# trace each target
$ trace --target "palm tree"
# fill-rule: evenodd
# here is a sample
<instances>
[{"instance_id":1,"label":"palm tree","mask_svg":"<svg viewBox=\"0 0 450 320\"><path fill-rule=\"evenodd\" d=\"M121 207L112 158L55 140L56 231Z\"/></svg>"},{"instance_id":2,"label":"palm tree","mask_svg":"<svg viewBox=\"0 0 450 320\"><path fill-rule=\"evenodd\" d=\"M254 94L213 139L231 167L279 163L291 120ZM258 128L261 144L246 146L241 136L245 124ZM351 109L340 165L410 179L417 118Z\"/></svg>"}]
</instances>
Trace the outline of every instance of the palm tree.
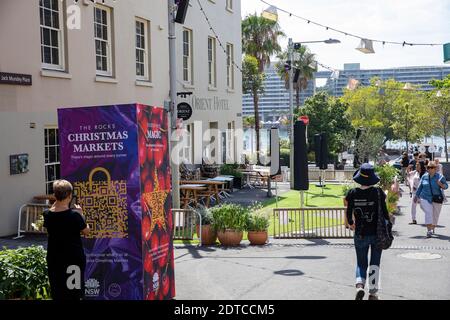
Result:
<instances>
[{"instance_id":1,"label":"palm tree","mask_svg":"<svg viewBox=\"0 0 450 320\"><path fill-rule=\"evenodd\" d=\"M255 57L258 63L258 69L259 73L263 74L265 66L270 63L270 57L281 52L281 47L278 42L278 37L285 36L277 22L270 20L256 14L247 16L242 22L242 45L243 51L246 55ZM257 158L259 164L260 142L260 124L258 104L259 104L259 93L255 91L253 95L254 105L255 126L256 138Z\"/></svg>"},{"instance_id":2,"label":"palm tree","mask_svg":"<svg viewBox=\"0 0 450 320\"><path fill-rule=\"evenodd\" d=\"M299 107L300 105L300 94L302 90L306 90L308 85L308 80L314 79L314 74L317 70L317 64L315 54L311 53L307 47L302 45L299 49L294 50L294 56L297 55L296 60L295 57L292 65L295 69L299 70L299 77L297 81L292 85L296 93L296 106ZM289 89L289 72L285 68L285 63L288 59L288 53L289 52L285 51L277 57L279 60L276 64L276 70L279 75L285 82L286 89Z\"/></svg>"}]
</instances>

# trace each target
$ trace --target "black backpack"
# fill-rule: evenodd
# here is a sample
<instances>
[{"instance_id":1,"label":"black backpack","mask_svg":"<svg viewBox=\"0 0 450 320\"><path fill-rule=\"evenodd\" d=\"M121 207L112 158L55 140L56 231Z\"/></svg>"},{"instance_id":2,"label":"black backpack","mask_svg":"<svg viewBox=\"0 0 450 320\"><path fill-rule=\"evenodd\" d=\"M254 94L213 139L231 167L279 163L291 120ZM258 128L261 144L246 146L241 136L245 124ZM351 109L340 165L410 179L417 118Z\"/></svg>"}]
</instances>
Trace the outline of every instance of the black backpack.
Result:
<instances>
[{"instance_id":1,"label":"black backpack","mask_svg":"<svg viewBox=\"0 0 450 320\"><path fill-rule=\"evenodd\" d=\"M391 247L394 238L392 234L392 223L385 220L381 204L381 197L380 192L384 192L379 188L377 188L378 202L378 211L377 230L377 234L376 245L380 250L385 250Z\"/></svg>"}]
</instances>

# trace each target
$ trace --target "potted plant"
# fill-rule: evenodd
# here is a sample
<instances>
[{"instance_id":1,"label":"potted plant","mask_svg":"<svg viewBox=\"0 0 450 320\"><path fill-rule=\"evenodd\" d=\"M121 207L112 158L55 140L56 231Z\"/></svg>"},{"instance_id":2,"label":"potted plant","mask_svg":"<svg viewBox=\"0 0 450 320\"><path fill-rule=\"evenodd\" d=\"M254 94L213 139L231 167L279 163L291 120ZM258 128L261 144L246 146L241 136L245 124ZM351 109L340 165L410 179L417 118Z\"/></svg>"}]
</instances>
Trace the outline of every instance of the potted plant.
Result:
<instances>
[{"instance_id":1,"label":"potted plant","mask_svg":"<svg viewBox=\"0 0 450 320\"><path fill-rule=\"evenodd\" d=\"M203 206L199 206L199 208L195 210L201 216L201 223L198 214L195 219L197 219L196 228L197 235L200 236L200 223L201 225L201 245L212 245L216 244L217 234L215 230L212 225L214 220L211 211L207 208Z\"/></svg>"},{"instance_id":2,"label":"potted plant","mask_svg":"<svg viewBox=\"0 0 450 320\"><path fill-rule=\"evenodd\" d=\"M7 299L22 299L26 300L37 299L49 299L50 287L47 271L46 252L42 246L32 246L27 248L20 248L13 250L4 250L0 251L0 300Z\"/></svg>"},{"instance_id":3,"label":"potted plant","mask_svg":"<svg viewBox=\"0 0 450 320\"><path fill-rule=\"evenodd\" d=\"M387 164L381 166L377 166L375 169L376 172L380 178L379 186L384 190L390 190L391 186L395 182L395 178L399 175L399 170L394 167Z\"/></svg>"},{"instance_id":4,"label":"potted plant","mask_svg":"<svg viewBox=\"0 0 450 320\"><path fill-rule=\"evenodd\" d=\"M254 211L249 217L247 228L248 234L248 239L251 245L263 245L267 243L268 239L268 230L270 223L269 216L267 213Z\"/></svg>"},{"instance_id":5,"label":"potted plant","mask_svg":"<svg viewBox=\"0 0 450 320\"><path fill-rule=\"evenodd\" d=\"M240 205L234 204L224 204L217 207L212 208L211 211L213 216L214 224L213 222L214 227L217 232L218 239L222 245L227 246L238 246L242 240L243 236L243 232L246 228L248 223L249 210Z\"/></svg>"}]
</instances>

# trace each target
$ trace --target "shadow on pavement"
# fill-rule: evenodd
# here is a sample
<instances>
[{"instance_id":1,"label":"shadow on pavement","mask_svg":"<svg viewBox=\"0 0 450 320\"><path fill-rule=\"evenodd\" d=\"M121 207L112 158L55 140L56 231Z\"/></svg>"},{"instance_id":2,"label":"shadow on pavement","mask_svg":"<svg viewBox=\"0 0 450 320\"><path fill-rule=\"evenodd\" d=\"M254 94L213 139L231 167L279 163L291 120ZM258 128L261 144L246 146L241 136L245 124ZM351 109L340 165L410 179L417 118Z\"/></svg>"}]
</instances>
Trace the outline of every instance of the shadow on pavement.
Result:
<instances>
[{"instance_id":1,"label":"shadow on pavement","mask_svg":"<svg viewBox=\"0 0 450 320\"><path fill-rule=\"evenodd\" d=\"M302 271L293 269L288 269L290 270L282 270L276 271L273 273L277 275L290 276L301 276L305 274Z\"/></svg>"},{"instance_id":2,"label":"shadow on pavement","mask_svg":"<svg viewBox=\"0 0 450 320\"><path fill-rule=\"evenodd\" d=\"M299 259L314 260L325 259L328 257L322 256L287 256L284 258L289 259Z\"/></svg>"}]
</instances>

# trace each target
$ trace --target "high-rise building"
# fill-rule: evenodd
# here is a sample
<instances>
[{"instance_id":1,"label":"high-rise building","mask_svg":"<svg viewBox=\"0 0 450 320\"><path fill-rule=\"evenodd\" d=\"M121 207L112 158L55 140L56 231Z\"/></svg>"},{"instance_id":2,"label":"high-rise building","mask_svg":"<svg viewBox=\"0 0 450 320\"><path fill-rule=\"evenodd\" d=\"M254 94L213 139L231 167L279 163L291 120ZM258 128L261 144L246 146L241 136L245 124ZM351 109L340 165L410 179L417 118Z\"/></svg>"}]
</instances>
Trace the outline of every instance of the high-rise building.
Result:
<instances>
[{"instance_id":1,"label":"high-rise building","mask_svg":"<svg viewBox=\"0 0 450 320\"><path fill-rule=\"evenodd\" d=\"M385 69L361 69L359 63L344 64L344 69L334 73L334 78L331 71L320 71L315 74L315 79L310 81L307 90L301 92L301 104L317 90L325 90L334 96L343 96L343 91L347 86L350 79L355 79L359 81L360 85L369 85L372 77L378 77L382 80L394 79L400 82L409 83L420 86L420 90L432 90L429 81L433 79L444 79L450 72L450 66L433 66L405 67ZM284 82L277 74L273 63L266 68L265 93L259 97L259 108L262 121L276 121L280 115L289 113L289 95ZM243 96L243 116L254 115L253 99L251 95L247 94ZM327 79L325 87L316 88L315 83L316 79Z\"/></svg>"},{"instance_id":2,"label":"high-rise building","mask_svg":"<svg viewBox=\"0 0 450 320\"><path fill-rule=\"evenodd\" d=\"M265 70L266 78L264 82L265 91L264 94L259 97L259 108L260 116L262 121L276 121L280 116L289 112L289 95L285 85L285 81L280 78L275 68L275 64L271 63ZM254 114L254 110L253 97L249 94L245 94L243 97L243 116L249 116ZM309 81L307 89L300 92L300 104L303 104L306 99L314 94L314 81ZM294 94L294 105L295 103L295 92Z\"/></svg>"},{"instance_id":3,"label":"high-rise building","mask_svg":"<svg viewBox=\"0 0 450 320\"><path fill-rule=\"evenodd\" d=\"M326 89L334 96L342 96L348 84L350 79L354 79L358 80L360 85L365 86L370 85L370 79L377 77L383 80L393 79L399 82L408 83L419 86L419 90L427 91L432 90L432 86L428 83L433 79L444 79L450 72L450 66L430 66L404 67L385 69L360 69L360 65L356 63L354 64L345 64L343 70L339 70L336 77L332 78L332 72L328 71L321 71L316 73L316 78L326 78L327 80Z\"/></svg>"}]
</instances>

